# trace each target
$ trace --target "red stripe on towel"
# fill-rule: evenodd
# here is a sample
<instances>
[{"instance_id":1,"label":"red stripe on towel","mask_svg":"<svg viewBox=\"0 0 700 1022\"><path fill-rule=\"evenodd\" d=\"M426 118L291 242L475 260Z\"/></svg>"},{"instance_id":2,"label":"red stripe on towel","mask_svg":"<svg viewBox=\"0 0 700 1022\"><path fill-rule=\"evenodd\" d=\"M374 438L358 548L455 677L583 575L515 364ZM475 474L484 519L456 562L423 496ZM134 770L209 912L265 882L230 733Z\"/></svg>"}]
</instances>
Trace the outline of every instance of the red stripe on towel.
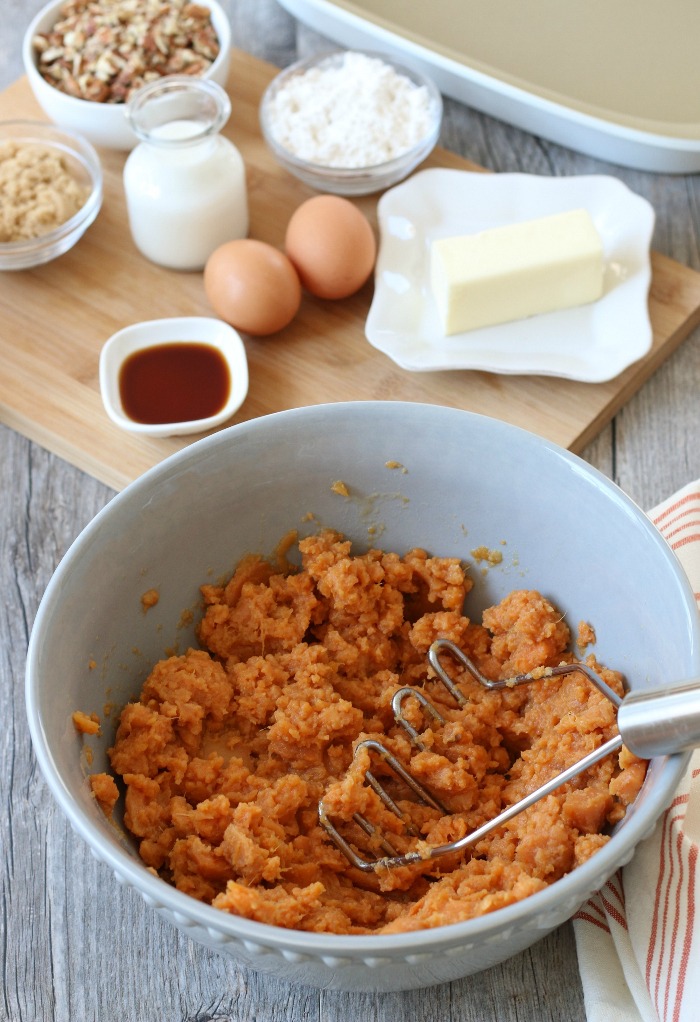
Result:
<instances>
[{"instance_id":1,"label":"red stripe on towel","mask_svg":"<svg viewBox=\"0 0 700 1022\"><path fill-rule=\"evenodd\" d=\"M605 886L618 900L623 911L625 907L625 900L623 880L622 871L618 869L614 876L610 878Z\"/></svg>"},{"instance_id":2,"label":"red stripe on towel","mask_svg":"<svg viewBox=\"0 0 700 1022\"><path fill-rule=\"evenodd\" d=\"M675 841L672 841L672 849L675 850L678 867L678 879L675 889L673 901L674 909L669 945L670 951L668 964L665 970L664 1019L668 1019L671 980L674 974L674 968L678 946L681 902L684 886L686 864L682 852L683 835L682 830L675 834ZM682 820L685 816L679 815L672 820L672 827L678 820Z\"/></svg>"},{"instance_id":3,"label":"red stripe on towel","mask_svg":"<svg viewBox=\"0 0 700 1022\"><path fill-rule=\"evenodd\" d=\"M607 933L610 934L610 930L607 924L583 911L585 910L580 910L573 918L578 919L588 922Z\"/></svg>"},{"instance_id":4,"label":"red stripe on towel","mask_svg":"<svg viewBox=\"0 0 700 1022\"><path fill-rule=\"evenodd\" d=\"M645 968L645 982L650 994L656 1004L656 999L653 994L651 981L652 965L655 953L660 924L659 920L660 910L663 898L663 891L665 883L666 866L665 845L665 835L669 810L664 813L662 820L662 834L659 846L660 850L660 866L654 896L654 903L650 931L650 935Z\"/></svg>"},{"instance_id":5,"label":"red stripe on towel","mask_svg":"<svg viewBox=\"0 0 700 1022\"><path fill-rule=\"evenodd\" d=\"M661 1019L668 1019L669 985L676 948L678 922L679 900L682 891L683 869L682 859L674 854L678 847L678 839L683 833L677 834L677 827L682 824L686 811L673 812L688 802L688 795L682 795L675 798L664 816L664 823L662 843L662 854L668 863L667 876L663 898L663 909L660 926L660 937L655 979L653 992L648 982L649 990ZM661 984L664 977L666 981L663 996L661 994Z\"/></svg>"},{"instance_id":6,"label":"red stripe on towel","mask_svg":"<svg viewBox=\"0 0 700 1022\"><path fill-rule=\"evenodd\" d=\"M612 920L625 931L628 929L626 919L624 913L622 912L607 899L602 895L602 901L608 916Z\"/></svg>"},{"instance_id":7,"label":"red stripe on towel","mask_svg":"<svg viewBox=\"0 0 700 1022\"><path fill-rule=\"evenodd\" d=\"M700 491L688 494L668 507L653 519L658 528L662 522L671 514L680 508L682 508L690 502L695 501L700 501Z\"/></svg>"},{"instance_id":8,"label":"red stripe on towel","mask_svg":"<svg viewBox=\"0 0 700 1022\"><path fill-rule=\"evenodd\" d=\"M684 939L674 1006L673 1018L674 1022L679 1022L688 964L690 957L693 936L695 909L695 881L698 853L698 845L692 842L688 856L688 873L689 879L687 897L687 909L686 930Z\"/></svg>"}]
</instances>

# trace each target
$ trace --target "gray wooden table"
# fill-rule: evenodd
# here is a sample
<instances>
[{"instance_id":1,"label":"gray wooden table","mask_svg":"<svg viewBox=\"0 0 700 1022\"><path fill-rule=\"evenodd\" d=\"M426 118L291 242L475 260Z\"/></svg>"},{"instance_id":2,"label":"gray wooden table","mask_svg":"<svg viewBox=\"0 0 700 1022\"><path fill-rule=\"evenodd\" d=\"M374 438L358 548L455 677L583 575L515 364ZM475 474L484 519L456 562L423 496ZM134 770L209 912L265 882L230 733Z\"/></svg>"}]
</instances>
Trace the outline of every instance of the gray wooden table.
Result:
<instances>
[{"instance_id":1,"label":"gray wooden table","mask_svg":"<svg viewBox=\"0 0 700 1022\"><path fill-rule=\"evenodd\" d=\"M2 889L0 1019L15 1022L176 1022L248 1022L366 1020L426 1022L581 1022L586 1018L570 924L501 966L453 984L396 995L349 995L289 987L239 968L235 962L203 949L160 921L135 893L120 887L106 868L93 860L83 842L69 830L36 768L26 724L23 689L25 652L34 615L47 582L70 542L111 497L112 491L10 429L0 425L0 605L3 619L0 670L0 884ZM700 473L700 331L695 331L583 454L646 509ZM566 150L447 101L442 144L495 171L561 175L597 172L616 175L655 206L657 218L653 244L657 250L700 270L700 176L675 177L624 170ZM321 39L292 19L272 0L230 0L235 45L281 66L319 46ZM27 23L44 0L4 0L0 36L0 89L21 75L20 40ZM12 286L8 274L0 286Z\"/></svg>"}]
</instances>

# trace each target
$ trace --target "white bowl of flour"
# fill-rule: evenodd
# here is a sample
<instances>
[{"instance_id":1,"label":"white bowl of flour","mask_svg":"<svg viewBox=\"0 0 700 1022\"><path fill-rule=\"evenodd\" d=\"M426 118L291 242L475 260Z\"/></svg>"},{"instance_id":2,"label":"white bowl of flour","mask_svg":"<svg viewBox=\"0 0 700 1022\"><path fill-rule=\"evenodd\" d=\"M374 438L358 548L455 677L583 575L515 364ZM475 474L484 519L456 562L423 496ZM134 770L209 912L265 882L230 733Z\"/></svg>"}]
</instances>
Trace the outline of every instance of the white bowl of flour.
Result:
<instances>
[{"instance_id":1,"label":"white bowl of flour","mask_svg":"<svg viewBox=\"0 0 700 1022\"><path fill-rule=\"evenodd\" d=\"M261 128L266 141L280 163L300 180L321 191L347 195L360 195L378 191L401 181L430 153L438 140L442 118L442 99L434 83L424 75L380 53L347 50L320 53L290 66L274 78L263 96L260 109Z\"/></svg>"}]
</instances>

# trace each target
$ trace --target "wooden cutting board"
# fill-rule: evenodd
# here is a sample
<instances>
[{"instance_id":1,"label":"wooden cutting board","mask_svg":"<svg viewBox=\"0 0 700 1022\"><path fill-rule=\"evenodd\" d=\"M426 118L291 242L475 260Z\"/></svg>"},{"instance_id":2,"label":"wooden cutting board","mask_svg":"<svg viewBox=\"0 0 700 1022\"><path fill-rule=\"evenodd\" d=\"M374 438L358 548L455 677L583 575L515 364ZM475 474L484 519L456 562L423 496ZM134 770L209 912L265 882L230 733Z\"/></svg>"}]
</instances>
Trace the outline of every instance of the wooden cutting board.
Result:
<instances>
[{"instance_id":1,"label":"wooden cutting board","mask_svg":"<svg viewBox=\"0 0 700 1022\"><path fill-rule=\"evenodd\" d=\"M105 189L103 209L77 247L52 263L34 270L0 274L0 417L7 424L116 489L198 437L158 439L136 438L113 425L102 408L98 380L99 349L114 331L139 320L181 315L213 315L203 291L202 274L168 271L146 261L134 247L128 227L121 178L125 154L102 149ZM580 451L700 321L700 274L654 252L650 303L654 345L648 355L611 382L592 384L534 376L502 376L472 371L417 373L402 370L365 340L364 324L372 296L371 281L352 299L332 303L305 297L298 317L286 330L266 339L244 338L249 360L250 386L248 398L231 423L290 408L327 402L363 400L398 400L439 403L493 416L538 433L574 451ZM276 165L258 131L258 106L261 93L277 69L242 52L234 50L229 88L234 111L225 133L238 145L247 167L252 236L282 247L287 218L300 202L314 193ZM44 118L24 77L0 95L0 118ZM479 170L474 164L443 150L436 150L424 165ZM376 196L357 200L376 225Z\"/></svg>"}]
</instances>

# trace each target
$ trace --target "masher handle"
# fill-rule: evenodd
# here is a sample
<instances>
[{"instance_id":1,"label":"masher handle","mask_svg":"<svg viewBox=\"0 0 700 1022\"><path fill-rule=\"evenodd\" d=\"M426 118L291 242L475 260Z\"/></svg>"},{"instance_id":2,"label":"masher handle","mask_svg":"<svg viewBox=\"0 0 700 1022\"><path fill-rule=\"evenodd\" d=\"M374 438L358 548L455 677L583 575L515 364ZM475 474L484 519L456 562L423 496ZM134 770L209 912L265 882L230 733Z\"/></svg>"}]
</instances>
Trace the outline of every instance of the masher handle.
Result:
<instances>
[{"instance_id":1,"label":"masher handle","mask_svg":"<svg viewBox=\"0 0 700 1022\"><path fill-rule=\"evenodd\" d=\"M644 759L687 751L700 747L700 677L662 690L629 692L624 698L618 710L617 719L618 728L624 743L634 754Z\"/></svg>"}]
</instances>

